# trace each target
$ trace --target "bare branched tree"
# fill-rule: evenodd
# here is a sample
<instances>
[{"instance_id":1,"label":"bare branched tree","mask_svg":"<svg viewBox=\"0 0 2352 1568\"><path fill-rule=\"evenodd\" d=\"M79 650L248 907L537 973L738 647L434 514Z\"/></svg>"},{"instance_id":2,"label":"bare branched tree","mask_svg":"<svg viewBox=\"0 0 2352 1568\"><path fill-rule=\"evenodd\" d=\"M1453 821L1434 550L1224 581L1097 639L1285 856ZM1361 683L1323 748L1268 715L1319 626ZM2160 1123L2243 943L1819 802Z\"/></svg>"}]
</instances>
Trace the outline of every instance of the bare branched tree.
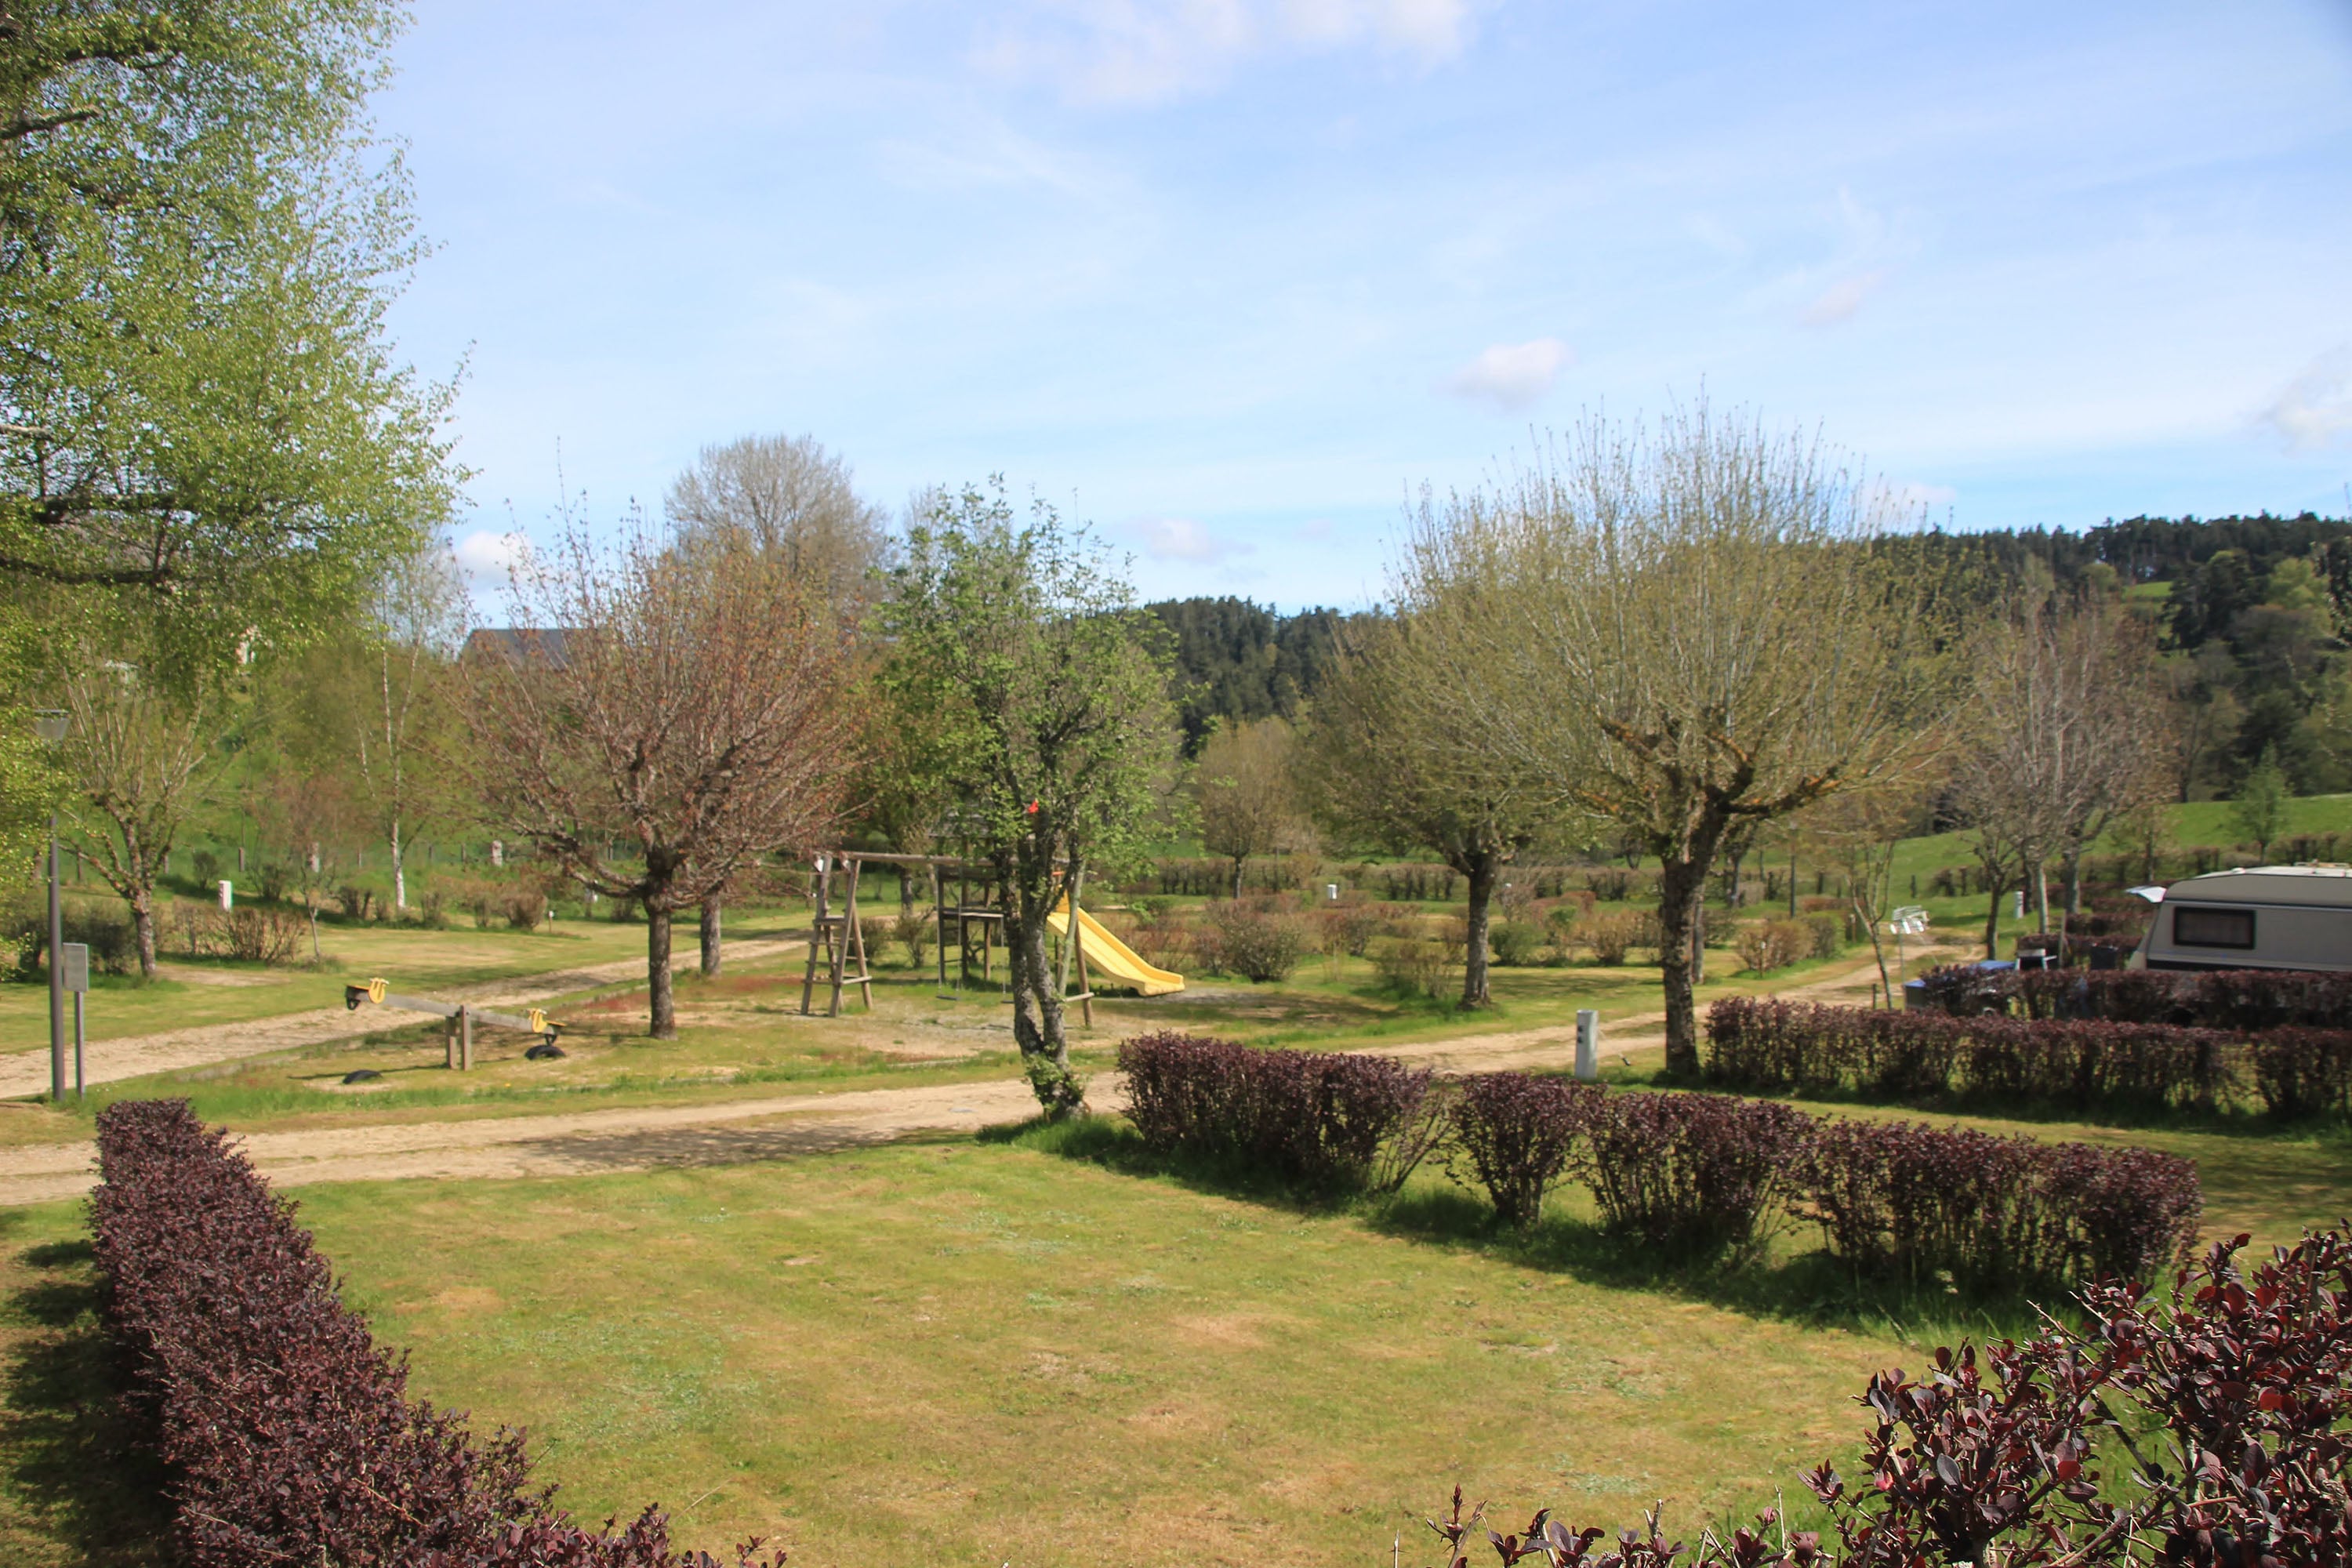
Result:
<instances>
[{"instance_id":1,"label":"bare branched tree","mask_svg":"<svg viewBox=\"0 0 2352 1568\"><path fill-rule=\"evenodd\" d=\"M887 512L857 496L847 464L810 437L751 437L703 447L694 465L672 482L666 507L681 550L690 554L710 550L748 550L779 565L787 580L810 587L824 603L848 607L865 603L874 590L873 572L889 560L890 538Z\"/></svg>"},{"instance_id":2,"label":"bare branched tree","mask_svg":"<svg viewBox=\"0 0 2352 1568\"><path fill-rule=\"evenodd\" d=\"M59 689L70 722L61 761L78 787L68 807L76 845L131 911L141 973L152 978L156 972L155 884L163 872L176 836L201 798L205 782L213 770L226 709L226 692L209 677L168 687L148 679L140 668L91 652L72 660Z\"/></svg>"},{"instance_id":3,"label":"bare branched tree","mask_svg":"<svg viewBox=\"0 0 2352 1568\"><path fill-rule=\"evenodd\" d=\"M1913 757L1930 685L1916 610L1874 547L1882 495L1803 436L1769 434L1747 417L1717 418L1703 402L1645 426L1620 427L1595 415L1496 490L1424 509L1412 548L1439 571L1493 584L1490 655L1523 695L1493 712L1496 750L1545 780L1560 803L1622 826L1658 858L1668 1070L1691 1075L1699 1069L1692 953L1706 880L1727 835L1746 820L1780 818L1833 793L1881 779Z\"/></svg>"},{"instance_id":4,"label":"bare branched tree","mask_svg":"<svg viewBox=\"0 0 2352 1568\"><path fill-rule=\"evenodd\" d=\"M2079 871L2083 851L2122 813L2167 788L2167 734L2153 635L2146 624L2107 601L2095 599L2072 605L2036 600L1983 635L1971 663L1976 673L1956 759L1953 795L1984 860L1999 858L2034 893L2040 931L2050 931L2048 870L2054 860L2065 875L2068 910L2079 910ZM1997 910L1988 924L1988 952L1997 923Z\"/></svg>"},{"instance_id":5,"label":"bare branched tree","mask_svg":"<svg viewBox=\"0 0 2352 1568\"><path fill-rule=\"evenodd\" d=\"M1232 860L1231 897L1239 899L1248 858L1308 847L1314 841L1313 828L1301 807L1296 780L1298 750L1296 732L1285 719L1270 718L1218 727L1203 746L1193 777L1202 848Z\"/></svg>"},{"instance_id":6,"label":"bare branched tree","mask_svg":"<svg viewBox=\"0 0 2352 1568\"><path fill-rule=\"evenodd\" d=\"M575 528L552 554L524 568L514 580L518 623L537 627L475 640L466 664L475 789L488 820L538 845L582 885L607 897L637 900L647 915L651 1035L668 1039L677 1034L670 967L672 917L723 888L766 850L816 848L842 816L845 786L856 765L843 678L851 651L844 626L772 562L746 552L688 566L664 542L635 529L607 551Z\"/></svg>"},{"instance_id":7,"label":"bare branched tree","mask_svg":"<svg viewBox=\"0 0 2352 1568\"><path fill-rule=\"evenodd\" d=\"M1490 609L1476 599L1477 584L1413 574L1410 559L1399 580L1399 615L1361 622L1346 635L1315 709L1305 770L1318 811L1336 832L1369 838L1388 847L1433 852L1465 879L1469 904L1462 1006L1490 1005L1488 933L1492 903L1503 870L1562 813L1541 780L1493 745L1494 713L1497 704L1519 700L1482 649L1482 623Z\"/></svg>"}]
</instances>

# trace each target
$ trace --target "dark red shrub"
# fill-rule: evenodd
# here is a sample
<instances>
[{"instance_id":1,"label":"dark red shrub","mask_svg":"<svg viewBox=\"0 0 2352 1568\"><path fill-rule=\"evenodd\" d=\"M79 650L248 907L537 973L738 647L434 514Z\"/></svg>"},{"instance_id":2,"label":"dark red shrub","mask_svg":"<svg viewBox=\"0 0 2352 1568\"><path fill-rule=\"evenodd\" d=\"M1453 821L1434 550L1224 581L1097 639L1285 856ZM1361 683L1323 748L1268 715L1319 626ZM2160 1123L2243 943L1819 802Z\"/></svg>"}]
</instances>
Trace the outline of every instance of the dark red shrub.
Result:
<instances>
[{"instance_id":1,"label":"dark red shrub","mask_svg":"<svg viewBox=\"0 0 2352 1568\"><path fill-rule=\"evenodd\" d=\"M2194 1236L2202 1199L2193 1165L2182 1158L2143 1149L2042 1142L1914 1122L1886 1123L1826 1118L1811 1142L1800 1179L1808 1215L1822 1226L1830 1251L1860 1269L1917 1281L1943 1274L1974 1288L2063 1284L2111 1274L2145 1279L2176 1263Z\"/></svg>"},{"instance_id":2,"label":"dark red shrub","mask_svg":"<svg viewBox=\"0 0 2352 1568\"><path fill-rule=\"evenodd\" d=\"M1465 1078L1452 1110L1452 1151L1458 1166L1486 1191L1501 1219L1511 1226L1531 1226L1540 1215L1544 1196L1564 1172L1595 1104L1604 1097L1598 1086L1521 1073L1502 1072Z\"/></svg>"},{"instance_id":3,"label":"dark red shrub","mask_svg":"<svg viewBox=\"0 0 2352 1568\"><path fill-rule=\"evenodd\" d=\"M655 1510L618 1534L582 1531L528 1486L521 1435L508 1430L478 1446L458 1415L406 1397L404 1360L374 1344L362 1321L343 1306L328 1266L293 1216L221 1131L202 1127L184 1100L117 1101L98 1116L101 1182L90 1203L105 1321L131 1365L134 1406L152 1426L155 1448L168 1470L183 1557L194 1568L331 1563L342 1568L415 1563L549 1564L551 1568L683 1568Z\"/></svg>"},{"instance_id":4,"label":"dark red shrub","mask_svg":"<svg viewBox=\"0 0 2352 1568\"><path fill-rule=\"evenodd\" d=\"M1392 1190L1405 1180L1433 1142L1433 1073L1375 1056L1262 1049L1176 1032L1160 1032L1123 1041L1118 1061L1129 1085L1129 1116L1149 1148L1215 1161L1242 1163L1290 1183Z\"/></svg>"},{"instance_id":5,"label":"dark red shrub","mask_svg":"<svg viewBox=\"0 0 2352 1568\"><path fill-rule=\"evenodd\" d=\"M1584 1114L1584 1140L1574 1163L1575 1173L1593 1190L1606 1228L1675 1253L1709 1256L1748 1251L1769 1236L1771 1223L1781 1216L1802 1170L1816 1120L1785 1104L1711 1094L1610 1092L1591 1100Z\"/></svg>"},{"instance_id":6,"label":"dark red shrub","mask_svg":"<svg viewBox=\"0 0 2352 1568\"><path fill-rule=\"evenodd\" d=\"M1837 1540L1789 1531L1769 1511L1752 1530L1703 1531L1694 1551L1664 1537L1657 1510L1604 1547L1607 1532L1537 1512L1522 1532L1484 1529L1486 1504L1465 1517L1458 1487L1451 1513L1427 1522L1445 1545L1448 1568L1468 1568L1468 1547L1482 1534L1503 1568L1531 1557L1558 1568L1907 1568L1970 1563L2012 1568L2346 1568L2352 1561L2347 1464L2352 1449L2352 1245L2333 1230L2278 1250L2249 1274L2236 1258L2248 1238L2215 1247L2159 1301L2141 1284L2108 1281L2084 1292L2084 1322L2025 1342L1937 1350L1923 1379L1893 1369L1873 1378L1860 1400L1873 1416L1854 1485L1825 1463L1804 1478L1832 1515Z\"/></svg>"}]
</instances>

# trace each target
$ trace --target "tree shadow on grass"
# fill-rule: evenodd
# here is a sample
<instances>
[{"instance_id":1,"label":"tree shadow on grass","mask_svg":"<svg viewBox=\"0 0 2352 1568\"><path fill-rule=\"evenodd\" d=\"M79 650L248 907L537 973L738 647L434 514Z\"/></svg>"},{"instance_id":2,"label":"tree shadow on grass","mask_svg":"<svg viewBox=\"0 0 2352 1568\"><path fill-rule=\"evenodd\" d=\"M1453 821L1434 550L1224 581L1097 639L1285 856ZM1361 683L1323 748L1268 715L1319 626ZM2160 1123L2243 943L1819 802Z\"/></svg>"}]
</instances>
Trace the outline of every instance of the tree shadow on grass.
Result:
<instances>
[{"instance_id":1,"label":"tree shadow on grass","mask_svg":"<svg viewBox=\"0 0 2352 1568\"><path fill-rule=\"evenodd\" d=\"M1937 1343L2028 1335L2042 1327L2032 1293L1965 1291L1939 1279L1913 1283L1859 1276L1822 1250L1782 1250L1747 1261L1674 1256L1556 1210L1525 1230L1503 1225L1485 1200L1439 1175L1419 1176L1395 1195L1301 1192L1245 1170L1157 1154L1123 1119L1091 1115L1056 1122L1041 1120L985 1130L981 1141L1020 1146L1131 1175L1169 1181L1194 1191L1301 1214L1349 1216L1380 1234L1475 1255L1612 1289L1643 1289L1699 1301L1754 1317ZM2063 1306L2062 1291L2040 1292L2054 1311Z\"/></svg>"},{"instance_id":2,"label":"tree shadow on grass","mask_svg":"<svg viewBox=\"0 0 2352 1568\"><path fill-rule=\"evenodd\" d=\"M121 1407L124 1385L118 1357L97 1316L97 1283L87 1240L42 1244L19 1252L20 1281L0 1300L0 1319L12 1331L0 1378L0 1480L8 1494L9 1532L47 1546L56 1562L136 1568L172 1563L170 1509L163 1497L163 1469L140 1440L139 1424Z\"/></svg>"}]
</instances>

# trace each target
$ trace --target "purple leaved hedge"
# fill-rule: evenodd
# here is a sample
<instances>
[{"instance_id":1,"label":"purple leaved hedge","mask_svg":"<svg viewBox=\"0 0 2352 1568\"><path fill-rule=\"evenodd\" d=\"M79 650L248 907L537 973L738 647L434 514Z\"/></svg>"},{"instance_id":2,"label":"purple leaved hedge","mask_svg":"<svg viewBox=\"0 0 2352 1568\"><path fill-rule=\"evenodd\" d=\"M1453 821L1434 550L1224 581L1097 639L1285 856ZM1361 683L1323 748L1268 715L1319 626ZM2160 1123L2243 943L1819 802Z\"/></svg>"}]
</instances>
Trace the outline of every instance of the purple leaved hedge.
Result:
<instances>
[{"instance_id":1,"label":"purple leaved hedge","mask_svg":"<svg viewBox=\"0 0 2352 1568\"><path fill-rule=\"evenodd\" d=\"M101 1182L90 1203L105 1324L130 1363L133 1402L167 1470L182 1556L191 1568L246 1568L257 1563L330 1563L352 1568L688 1568L710 1560L670 1549L664 1516L653 1508L623 1530L583 1531L531 1489L521 1434L509 1430L477 1441L458 1415L406 1394L404 1359L375 1343L362 1321L344 1306L330 1267L295 1220L293 1204L275 1194L220 1130L203 1127L185 1100L123 1100L106 1107L97 1119Z\"/></svg>"}]
</instances>

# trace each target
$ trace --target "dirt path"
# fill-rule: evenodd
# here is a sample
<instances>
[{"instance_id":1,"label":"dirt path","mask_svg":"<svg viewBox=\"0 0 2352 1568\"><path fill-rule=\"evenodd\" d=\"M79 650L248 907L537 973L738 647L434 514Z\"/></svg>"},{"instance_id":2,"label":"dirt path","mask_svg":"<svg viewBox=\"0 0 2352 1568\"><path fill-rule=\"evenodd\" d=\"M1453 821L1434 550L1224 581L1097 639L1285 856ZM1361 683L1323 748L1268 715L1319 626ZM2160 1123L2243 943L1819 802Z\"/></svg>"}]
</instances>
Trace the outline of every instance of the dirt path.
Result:
<instances>
[{"instance_id":1,"label":"dirt path","mask_svg":"<svg viewBox=\"0 0 2352 1568\"><path fill-rule=\"evenodd\" d=\"M236 1060L352 1037L420 1020L421 1016L336 1007L299 1012L255 1021L208 1026L93 1043L86 1047L86 1082L98 1083ZM448 1000L487 1005L535 1003L579 990L645 976L646 959L637 957L455 988L446 994ZM48 1049L44 1046L0 1058L0 1098L44 1092L49 1085ZM729 942L730 961L749 962L777 956L804 945L801 939L774 938Z\"/></svg>"},{"instance_id":2,"label":"dirt path","mask_svg":"<svg viewBox=\"0 0 2352 1568\"><path fill-rule=\"evenodd\" d=\"M966 1130L1021 1121L1034 1113L1036 1103L1024 1079L1013 1078L984 1083L756 1099L718 1103L247 1134L242 1141L264 1173L279 1186L333 1181L553 1176L746 1162L869 1144L923 1132ZM1365 1048L1454 1070L1561 1064L1573 1055L1573 1026L1499 1033ZM94 1182L92 1148L87 1142L0 1149L0 1205L78 1196ZM1811 999L1859 998L1876 976L1875 965L1867 964L1817 978L1781 994ZM1603 1050L1622 1053L1656 1048L1663 1014L1644 1014L1610 1025ZM1117 1110L1124 1104L1124 1087L1116 1075L1103 1075L1093 1087L1096 1110ZM517 984L571 989L593 982L592 969Z\"/></svg>"},{"instance_id":3,"label":"dirt path","mask_svg":"<svg viewBox=\"0 0 2352 1568\"><path fill-rule=\"evenodd\" d=\"M1491 1071L1519 1068L1564 1065L1572 1062L1576 1030L1572 1025L1459 1037L1433 1041L1363 1047L1369 1050L1452 1071ZM1880 977L1874 959L1770 994L1785 999L1864 1004ZM1612 1020L1601 1026L1601 1059L1663 1050L1664 1013L1657 1010ZM1937 957L1951 963L1969 956L1975 950L1966 942L1940 943L1911 951L1909 957Z\"/></svg>"},{"instance_id":4,"label":"dirt path","mask_svg":"<svg viewBox=\"0 0 2352 1568\"><path fill-rule=\"evenodd\" d=\"M962 1131L1021 1121L1035 1113L1037 1101L1024 1078L985 1083L771 1098L720 1103L430 1123L247 1134L239 1142L275 1185L403 1178L499 1178L572 1175L739 1163L875 1143L927 1131ZM78 1196L94 1184L93 1150L87 1142L0 1150L0 1205Z\"/></svg>"}]
</instances>

